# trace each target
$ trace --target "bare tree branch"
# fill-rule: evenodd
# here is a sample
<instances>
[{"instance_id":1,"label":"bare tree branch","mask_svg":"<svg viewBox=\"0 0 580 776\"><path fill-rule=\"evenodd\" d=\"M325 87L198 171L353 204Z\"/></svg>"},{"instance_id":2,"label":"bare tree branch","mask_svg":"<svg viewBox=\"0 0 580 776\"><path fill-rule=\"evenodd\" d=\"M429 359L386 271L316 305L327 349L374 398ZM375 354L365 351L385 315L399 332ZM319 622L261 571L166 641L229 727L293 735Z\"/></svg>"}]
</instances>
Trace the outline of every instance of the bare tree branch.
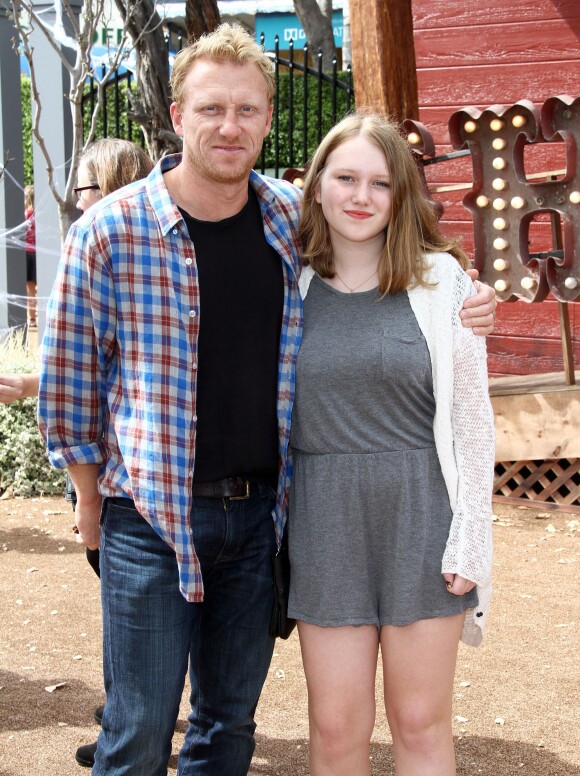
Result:
<instances>
[{"instance_id":1,"label":"bare tree branch","mask_svg":"<svg viewBox=\"0 0 580 776\"><path fill-rule=\"evenodd\" d=\"M0 182L4 176L4 173L8 166L9 162L14 161L14 158L9 156L9 152L7 150L5 153L4 161L0 167Z\"/></svg>"},{"instance_id":2,"label":"bare tree branch","mask_svg":"<svg viewBox=\"0 0 580 776\"><path fill-rule=\"evenodd\" d=\"M97 100L91 116L91 122L88 134L84 142L83 151L95 139L98 118L105 100L105 86L114 75L118 69L122 60L130 49L127 45L129 38L129 28L130 16L124 22L122 32L121 39L112 58L110 58L107 70L97 81ZM94 74L92 70L88 75ZM91 33L90 40L94 37ZM97 29L97 23L93 27Z\"/></svg>"},{"instance_id":3,"label":"bare tree branch","mask_svg":"<svg viewBox=\"0 0 580 776\"><path fill-rule=\"evenodd\" d=\"M83 140L83 95L87 79L95 75L91 60L93 40L104 14L105 0L86 0L79 19L69 0L59 0L53 25L37 12L32 0L11 0L13 18L20 41L20 47L29 64L33 107L32 134L45 163L48 185L58 207L61 239L63 240L76 213L73 189L75 185L81 153L95 138L98 118L105 100L105 87L116 71L130 48L135 48L137 60L137 81L141 97L134 107L151 155L156 158L169 150L180 150L181 141L174 132L169 113L170 98L168 85L169 71L167 49L162 29L162 21L155 9L155 0L116 0L123 22L122 38L115 51L111 53L104 74L97 79L96 102L91 117L88 134ZM41 129L44 109L39 91L34 51L30 36L33 32L42 34L69 77L67 97L70 106L72 123L72 145L69 172L62 192L47 143Z\"/></svg>"},{"instance_id":4,"label":"bare tree branch","mask_svg":"<svg viewBox=\"0 0 580 776\"><path fill-rule=\"evenodd\" d=\"M69 0L61 0L62 18L57 18L57 22L65 23L74 34L74 38L65 29L65 35L74 40L75 60L73 65L63 49L64 44L57 39L57 24L53 27L42 19L33 7L30 0L12 0L13 20L20 39L21 48L30 68L31 90L34 105L32 127L32 134L45 162L49 188L58 206L61 240L63 240L76 213L73 191L77 175L80 156L84 148L94 140L98 117L105 99L105 85L118 68L122 58L126 55L131 15L127 16L121 42L111 59L104 75L98 83L96 104L91 117L91 124L87 138L83 141L83 121L82 102L86 79L95 73L91 63L91 50L94 37L104 13L104 0L86 0L78 21ZM33 47L30 42L30 33L36 29L40 31L66 70L70 79L67 97L70 105L72 124L72 144L70 166L63 195L58 189L53 162L40 128L43 106L39 93Z\"/></svg>"},{"instance_id":5,"label":"bare tree branch","mask_svg":"<svg viewBox=\"0 0 580 776\"><path fill-rule=\"evenodd\" d=\"M24 45L24 39L28 40L29 31L25 29L21 22L21 15L23 10L29 18L31 28L33 21L39 27L45 36L49 44L70 74L74 69L64 54L60 46L55 40L49 26L45 24L43 20L34 10L31 3L26 2L26 0L12 0L12 4L14 15L13 19L19 33L24 49L24 53L28 60L26 48Z\"/></svg>"}]
</instances>

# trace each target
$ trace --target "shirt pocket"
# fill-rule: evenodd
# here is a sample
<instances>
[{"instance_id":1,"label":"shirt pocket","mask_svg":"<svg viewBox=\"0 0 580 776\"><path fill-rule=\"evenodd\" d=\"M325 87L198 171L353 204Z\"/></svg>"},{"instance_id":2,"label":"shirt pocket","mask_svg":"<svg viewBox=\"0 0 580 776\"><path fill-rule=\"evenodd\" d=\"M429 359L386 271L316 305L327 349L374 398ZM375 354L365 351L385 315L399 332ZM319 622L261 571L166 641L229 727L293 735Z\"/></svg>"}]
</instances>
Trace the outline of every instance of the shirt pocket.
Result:
<instances>
[{"instance_id":1,"label":"shirt pocket","mask_svg":"<svg viewBox=\"0 0 580 776\"><path fill-rule=\"evenodd\" d=\"M382 366L383 376L390 386L403 388L407 390L417 384L430 387L432 382L430 357L426 341L418 327L416 331L399 333L388 330L383 331L382 344Z\"/></svg>"}]
</instances>

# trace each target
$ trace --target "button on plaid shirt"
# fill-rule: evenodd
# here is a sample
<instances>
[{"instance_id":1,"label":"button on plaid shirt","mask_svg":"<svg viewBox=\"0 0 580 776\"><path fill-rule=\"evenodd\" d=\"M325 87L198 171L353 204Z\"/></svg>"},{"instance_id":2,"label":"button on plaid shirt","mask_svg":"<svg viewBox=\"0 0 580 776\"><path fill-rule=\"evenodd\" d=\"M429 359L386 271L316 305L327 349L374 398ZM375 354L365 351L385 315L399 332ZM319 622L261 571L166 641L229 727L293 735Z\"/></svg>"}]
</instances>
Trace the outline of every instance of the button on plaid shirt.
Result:
<instances>
[{"instance_id":1,"label":"button on plaid shirt","mask_svg":"<svg viewBox=\"0 0 580 776\"><path fill-rule=\"evenodd\" d=\"M197 349L200 303L194 248L180 213L164 185L163 173L180 163L179 155L163 158L146 179L115 192L71 227L48 308L47 325L43 342L38 422L46 441L51 462L58 469L73 464L102 464L98 486L102 496L132 496L139 511L176 553L183 596L190 601L203 601L203 582L189 527L193 473L195 461ZM302 333L302 307L298 287L299 244L297 230L300 211L300 193L292 185L251 173L250 182L260 202L266 240L281 256L284 275L284 304L280 343L277 404L280 463L277 498L273 515L278 541L283 533L291 474L288 446L295 378L295 362Z\"/></svg>"}]
</instances>

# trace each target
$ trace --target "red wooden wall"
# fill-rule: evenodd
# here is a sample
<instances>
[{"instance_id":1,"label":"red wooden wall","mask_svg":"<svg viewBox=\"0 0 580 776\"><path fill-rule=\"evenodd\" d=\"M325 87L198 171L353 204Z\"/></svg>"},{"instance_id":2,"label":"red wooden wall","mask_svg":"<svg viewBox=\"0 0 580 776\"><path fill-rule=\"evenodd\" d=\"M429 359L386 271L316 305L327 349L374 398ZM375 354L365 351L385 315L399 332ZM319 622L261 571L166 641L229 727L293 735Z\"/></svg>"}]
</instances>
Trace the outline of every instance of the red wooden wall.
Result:
<instances>
[{"instance_id":1,"label":"red wooden wall","mask_svg":"<svg viewBox=\"0 0 580 776\"><path fill-rule=\"evenodd\" d=\"M421 120L433 134L438 155L452 150L447 127L449 118L454 111L469 105L484 109L496 104L511 105L525 97L540 107L547 98L562 94L580 97L580 0L474 0L413 0L414 30ZM499 305L495 334L488 338L489 374L531 374L563 370L558 305L550 299L542 303L508 302ZM435 195L444 205L443 228L448 234L462 235L464 248L471 250L473 242L470 215L461 203L465 190ZM468 157L427 167L427 178L431 187L471 182L471 163ZM562 144L554 143L530 149L528 173L565 168ZM580 370L580 302L569 304L576 368ZM552 247L548 228L539 226L533 244L534 250L546 250ZM577 235L577 250L580 251L580 235Z\"/></svg>"}]
</instances>

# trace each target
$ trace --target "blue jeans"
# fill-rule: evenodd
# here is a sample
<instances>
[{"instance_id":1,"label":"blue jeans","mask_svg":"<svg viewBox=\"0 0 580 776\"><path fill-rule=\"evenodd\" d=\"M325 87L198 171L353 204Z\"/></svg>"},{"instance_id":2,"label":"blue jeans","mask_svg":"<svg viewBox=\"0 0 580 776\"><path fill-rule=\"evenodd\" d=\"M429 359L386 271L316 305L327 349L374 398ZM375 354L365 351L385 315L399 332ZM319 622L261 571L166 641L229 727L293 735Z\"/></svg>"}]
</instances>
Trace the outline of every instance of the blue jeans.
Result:
<instances>
[{"instance_id":1,"label":"blue jeans","mask_svg":"<svg viewBox=\"0 0 580 776\"><path fill-rule=\"evenodd\" d=\"M274 642L267 630L274 599L270 558L276 547L271 511L276 497L272 487L255 485L248 501L194 497L191 515L192 535L202 570L205 592L204 603L188 603L179 592L176 555L131 505L119 507L118 500L105 502L102 521L101 570L105 686L107 699L92 776L165 776L188 663L192 692L189 725L179 757L178 776L247 776L254 748L254 714L271 659Z\"/></svg>"}]
</instances>

